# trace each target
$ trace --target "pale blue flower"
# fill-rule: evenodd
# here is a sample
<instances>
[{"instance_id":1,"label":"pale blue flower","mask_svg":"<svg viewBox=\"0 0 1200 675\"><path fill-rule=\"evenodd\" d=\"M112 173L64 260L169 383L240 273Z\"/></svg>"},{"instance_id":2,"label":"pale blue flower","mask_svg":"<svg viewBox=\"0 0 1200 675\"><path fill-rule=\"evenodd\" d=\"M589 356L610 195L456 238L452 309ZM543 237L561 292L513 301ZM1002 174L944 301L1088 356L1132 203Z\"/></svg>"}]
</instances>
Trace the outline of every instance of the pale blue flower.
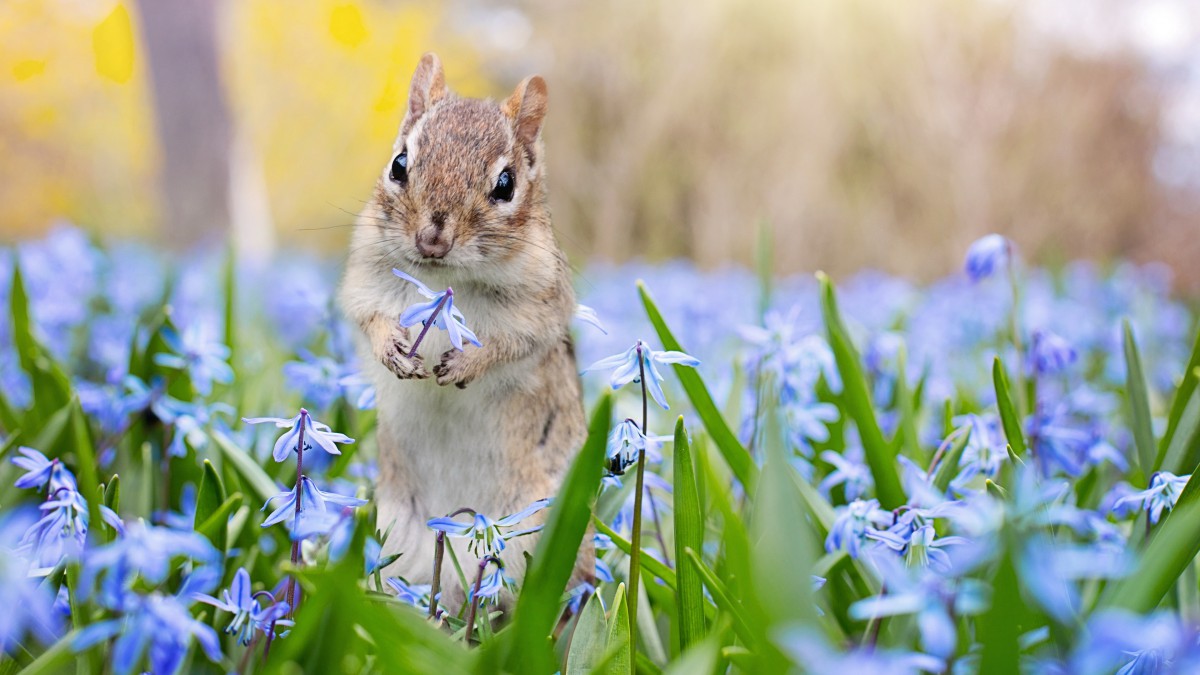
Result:
<instances>
[{"instance_id":1,"label":"pale blue flower","mask_svg":"<svg viewBox=\"0 0 1200 675\"><path fill-rule=\"evenodd\" d=\"M805 672L815 675L851 675L860 673L874 675L918 675L944 672L946 668L944 660L933 655L871 647L840 651L829 644L826 637L811 627L790 626L777 632L774 641Z\"/></svg>"},{"instance_id":2,"label":"pale blue flower","mask_svg":"<svg viewBox=\"0 0 1200 675\"><path fill-rule=\"evenodd\" d=\"M1063 371L1077 359L1077 351L1071 344L1057 334L1047 330L1034 330L1029 348L1028 365L1029 372L1036 375L1054 375Z\"/></svg>"},{"instance_id":3,"label":"pale blue flower","mask_svg":"<svg viewBox=\"0 0 1200 675\"><path fill-rule=\"evenodd\" d=\"M428 609L431 601L430 596L433 587L429 584L421 585L410 584L406 579L399 577L390 577L384 580L390 588L396 592L396 597L401 601L421 609Z\"/></svg>"},{"instance_id":4,"label":"pale blue flower","mask_svg":"<svg viewBox=\"0 0 1200 675\"><path fill-rule=\"evenodd\" d=\"M154 355L154 363L166 367L187 372L197 392L204 396L211 394L213 381L226 385L234 380L234 373L228 362L230 351L228 346L210 339L204 324L197 322L190 326L181 333L174 330L164 331L163 338L174 353L159 353Z\"/></svg>"},{"instance_id":5,"label":"pale blue flower","mask_svg":"<svg viewBox=\"0 0 1200 675\"><path fill-rule=\"evenodd\" d=\"M290 608L286 602L272 600L271 604L263 608L252 591L252 584L248 571L243 567L238 569L229 588L222 591L221 599L202 593L192 593L192 599L207 604L234 615L224 631L229 634L235 634L242 645L248 645L256 632L269 635L274 628L291 626L293 622L285 619ZM262 593L270 598L269 593Z\"/></svg>"},{"instance_id":6,"label":"pale blue flower","mask_svg":"<svg viewBox=\"0 0 1200 675\"><path fill-rule=\"evenodd\" d=\"M866 500L856 499L847 505L837 507L835 519L829 530L825 543L825 550L830 553L843 549L853 558L858 558L863 546L867 542L869 533L892 524L894 517L892 513L881 509L876 499Z\"/></svg>"},{"instance_id":7,"label":"pale blue flower","mask_svg":"<svg viewBox=\"0 0 1200 675\"><path fill-rule=\"evenodd\" d=\"M61 631L63 620L55 610L55 595L52 590L41 583L41 579L29 576L28 572L31 562L17 552L19 538L36 516L28 508L0 515L0 605L6 609L0 613L0 656L13 653L18 644L26 644L26 636L39 643L46 644L53 642Z\"/></svg>"},{"instance_id":8,"label":"pale blue flower","mask_svg":"<svg viewBox=\"0 0 1200 675\"><path fill-rule=\"evenodd\" d=\"M468 547L476 557L497 556L505 547L505 543L508 539L536 532L542 529L542 525L519 530L510 530L523 520L549 506L550 499L539 499L520 511L496 520L475 512L473 518L465 523L450 517L440 517L431 519L426 523L431 529L444 532L453 537L469 538Z\"/></svg>"},{"instance_id":9,"label":"pale blue flower","mask_svg":"<svg viewBox=\"0 0 1200 675\"><path fill-rule=\"evenodd\" d=\"M828 497L832 488L837 485L842 485L845 498L850 501L857 500L873 487L873 477L865 462L862 447L848 447L843 455L832 451L824 451L820 454L820 458L835 468L818 484L818 489Z\"/></svg>"},{"instance_id":10,"label":"pale blue flower","mask_svg":"<svg viewBox=\"0 0 1200 675\"><path fill-rule=\"evenodd\" d=\"M140 521L126 526L124 534L108 544L89 551L84 561L79 584L85 595L89 596L97 579L101 579L100 598L102 603L111 607L123 607L134 579L140 579L152 585L162 584L173 569L172 561L189 560L202 565L215 565L220 559L220 554L204 536L197 533L152 526Z\"/></svg>"},{"instance_id":11,"label":"pale blue flower","mask_svg":"<svg viewBox=\"0 0 1200 675\"><path fill-rule=\"evenodd\" d=\"M113 672L120 675L147 670L158 675L173 675L179 672L188 654L193 639L201 646L205 654L211 661L218 662L222 656L218 636L211 627L193 618L187 605L192 601L155 592L145 596L131 594L120 608L122 617L92 624L78 631L71 647L78 652L117 636L110 650ZM144 656L148 661L149 669L137 669Z\"/></svg>"},{"instance_id":12,"label":"pale blue flower","mask_svg":"<svg viewBox=\"0 0 1200 675\"><path fill-rule=\"evenodd\" d=\"M367 500L350 497L320 490L307 476L302 476L292 490L282 492L268 499L262 510L266 510L275 499L283 499L283 503L264 520L262 528L284 521L291 515L295 514L296 518L287 522L288 527L299 532L307 532L311 534L323 530L318 526L314 531L304 522L306 518L330 511L331 507L354 508L366 504ZM300 499L300 512L296 514L296 500ZM328 521L323 516L319 522L323 525ZM329 532L327 527L322 532Z\"/></svg>"},{"instance_id":13,"label":"pale blue flower","mask_svg":"<svg viewBox=\"0 0 1200 675\"><path fill-rule=\"evenodd\" d=\"M1022 586L1050 616L1060 623L1070 624L1082 609L1080 594L1077 582L1084 580L1111 579L1124 577L1133 570L1134 560L1130 552L1121 547L1057 543L1044 534L1025 541L1016 565Z\"/></svg>"},{"instance_id":14,"label":"pale blue flower","mask_svg":"<svg viewBox=\"0 0 1200 675\"><path fill-rule=\"evenodd\" d=\"M152 403L151 408L159 419L173 428L172 439L167 449L169 455L175 457L186 457L189 444L194 450L201 450L207 447L209 437L205 429L222 414L233 415L235 410L227 404L218 402L207 404L201 401L191 402L180 401L169 396L163 396Z\"/></svg>"},{"instance_id":15,"label":"pale blue flower","mask_svg":"<svg viewBox=\"0 0 1200 675\"><path fill-rule=\"evenodd\" d=\"M277 439L273 449L272 456L277 463L287 459L290 454L298 450L301 428L304 432L305 450L311 450L315 445L331 455L340 455L341 453L336 444L354 443L354 440L343 434L331 431L330 427L313 419L306 409L302 409L296 417L290 419L269 417L243 418L247 424L274 423L276 427L290 429Z\"/></svg>"},{"instance_id":16,"label":"pale blue flower","mask_svg":"<svg viewBox=\"0 0 1200 675\"><path fill-rule=\"evenodd\" d=\"M628 418L613 427L609 435L607 445L607 467L610 474L621 475L638 460L639 450L644 449L647 462L654 463L663 460L660 449L662 443L674 440L668 436L644 436L636 422Z\"/></svg>"},{"instance_id":17,"label":"pale blue flower","mask_svg":"<svg viewBox=\"0 0 1200 675\"><path fill-rule=\"evenodd\" d=\"M614 390L632 382L639 382L643 368L646 374L646 387L653 399L664 409L669 409L661 385L663 378L655 364L675 364L694 368L700 364L699 360L687 354L676 351L653 351L643 341L639 340L626 351L597 361L581 372L585 373L597 370L613 370L610 383Z\"/></svg>"},{"instance_id":18,"label":"pale blue flower","mask_svg":"<svg viewBox=\"0 0 1200 675\"><path fill-rule=\"evenodd\" d=\"M440 293L436 293L420 281L398 269L392 269L395 275L415 285L420 294L429 299L429 302L415 304L404 310L399 319L400 326L408 327L426 323L440 304L444 303L435 320L436 327L447 332L447 336L454 347L461 351L464 339L477 347L483 346L478 338L465 324L466 318L454 304L453 290L449 288Z\"/></svg>"},{"instance_id":19,"label":"pale blue flower","mask_svg":"<svg viewBox=\"0 0 1200 675\"><path fill-rule=\"evenodd\" d=\"M17 451L21 456L13 457L11 462L27 472L15 481L14 486L21 489L34 488L40 488L51 482L52 475L56 472L62 475L61 463L56 459L52 461L47 458L41 452L21 445ZM64 486L60 477L58 487L51 485L51 493ZM75 489L74 480L70 479L69 489Z\"/></svg>"},{"instance_id":20,"label":"pale blue flower","mask_svg":"<svg viewBox=\"0 0 1200 675\"><path fill-rule=\"evenodd\" d=\"M1161 471L1153 474L1147 489L1121 498L1113 505L1114 511L1126 505L1132 506L1138 505L1140 509L1148 511L1150 524L1158 523L1164 512L1172 510L1192 475L1178 476L1166 471Z\"/></svg>"},{"instance_id":21,"label":"pale blue flower","mask_svg":"<svg viewBox=\"0 0 1200 675\"><path fill-rule=\"evenodd\" d=\"M977 240L969 248L966 256L965 270L971 280L977 282L996 273L997 269L1009 266L1013 255L1013 245L1008 239L998 234L990 234Z\"/></svg>"},{"instance_id":22,"label":"pale blue flower","mask_svg":"<svg viewBox=\"0 0 1200 675\"><path fill-rule=\"evenodd\" d=\"M607 336L608 332L594 309L585 305L577 304L576 309L574 314L575 318L583 322L591 325Z\"/></svg>"},{"instance_id":23,"label":"pale blue flower","mask_svg":"<svg viewBox=\"0 0 1200 675\"><path fill-rule=\"evenodd\" d=\"M950 556L940 549L947 546L968 544L969 540L959 536L951 536L937 537L933 526L929 524L922 524L906 534L893 530L869 530L865 536L881 543L892 550L903 554L907 565L911 567L930 567L940 572L951 572L952 566Z\"/></svg>"},{"instance_id":24,"label":"pale blue flower","mask_svg":"<svg viewBox=\"0 0 1200 675\"><path fill-rule=\"evenodd\" d=\"M1195 626L1189 626L1172 613L1162 610L1145 616L1123 610L1107 609L1096 612L1088 621L1087 626L1069 661L1074 673L1098 673L1115 671L1119 675L1151 675L1161 673L1194 673L1200 671L1200 644Z\"/></svg>"},{"instance_id":25,"label":"pale blue flower","mask_svg":"<svg viewBox=\"0 0 1200 675\"><path fill-rule=\"evenodd\" d=\"M470 600L483 599L485 604L489 602L494 603L498 602L500 593L507 587L512 589L515 585L515 581L506 575L503 567L497 565L491 574L484 576L477 592L472 588L468 598Z\"/></svg>"}]
</instances>

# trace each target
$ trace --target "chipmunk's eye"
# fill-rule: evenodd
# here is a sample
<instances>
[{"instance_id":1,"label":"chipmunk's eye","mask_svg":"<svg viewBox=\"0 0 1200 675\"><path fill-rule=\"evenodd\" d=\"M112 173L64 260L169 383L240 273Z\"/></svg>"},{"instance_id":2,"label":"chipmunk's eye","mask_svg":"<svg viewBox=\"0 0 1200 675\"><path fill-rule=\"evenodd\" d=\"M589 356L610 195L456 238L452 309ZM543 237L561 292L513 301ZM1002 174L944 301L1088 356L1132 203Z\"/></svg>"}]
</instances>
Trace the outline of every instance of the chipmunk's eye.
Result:
<instances>
[{"instance_id":1,"label":"chipmunk's eye","mask_svg":"<svg viewBox=\"0 0 1200 675\"><path fill-rule=\"evenodd\" d=\"M391 165L390 174L391 180L403 186L407 183L408 176L407 173L407 152L404 150L394 158Z\"/></svg>"},{"instance_id":2,"label":"chipmunk's eye","mask_svg":"<svg viewBox=\"0 0 1200 675\"><path fill-rule=\"evenodd\" d=\"M498 202L508 202L512 200L515 187L515 179L510 169L505 168L499 175L495 186L490 195L491 199Z\"/></svg>"}]
</instances>

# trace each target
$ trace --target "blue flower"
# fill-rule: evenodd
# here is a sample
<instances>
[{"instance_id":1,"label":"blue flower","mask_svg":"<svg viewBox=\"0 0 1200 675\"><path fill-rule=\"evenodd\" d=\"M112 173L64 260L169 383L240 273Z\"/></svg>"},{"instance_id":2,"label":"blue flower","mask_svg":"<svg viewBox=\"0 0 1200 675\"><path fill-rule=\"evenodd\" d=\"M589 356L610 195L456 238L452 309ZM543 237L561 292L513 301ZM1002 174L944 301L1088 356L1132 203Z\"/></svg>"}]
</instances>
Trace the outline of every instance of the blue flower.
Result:
<instances>
[{"instance_id":1,"label":"blue flower","mask_svg":"<svg viewBox=\"0 0 1200 675\"><path fill-rule=\"evenodd\" d=\"M342 381L346 371L345 367L332 357L326 356L317 356L306 350L300 350L301 360L287 362L283 367L284 376L289 388L299 392L304 400L313 403L317 409L326 409L343 395Z\"/></svg>"},{"instance_id":2,"label":"blue flower","mask_svg":"<svg viewBox=\"0 0 1200 675\"><path fill-rule=\"evenodd\" d=\"M998 234L990 234L972 243L968 250L965 263L965 270L971 280L977 282L994 274L998 268L1005 267L1010 264L1013 253L1012 243L1006 238Z\"/></svg>"},{"instance_id":3,"label":"blue flower","mask_svg":"<svg viewBox=\"0 0 1200 675\"><path fill-rule=\"evenodd\" d=\"M578 304L574 314L575 318L591 325L607 336L608 332L594 309L586 305Z\"/></svg>"},{"instance_id":4,"label":"blue flower","mask_svg":"<svg viewBox=\"0 0 1200 675\"><path fill-rule=\"evenodd\" d=\"M883 544L895 552L904 552L907 565L911 567L931 567L940 572L950 572L952 568L951 558L940 548L951 545L960 545L970 543L965 537L949 536L937 538L933 526L929 524L922 524L906 534L892 530L869 530L866 536Z\"/></svg>"},{"instance_id":5,"label":"blue flower","mask_svg":"<svg viewBox=\"0 0 1200 675\"><path fill-rule=\"evenodd\" d=\"M26 635L32 636L38 643L49 644L55 640L62 628L62 617L55 609L55 594L38 579L28 575L30 561L21 556L17 550L19 538L35 517L28 509L5 514L0 520L0 606L5 609L0 615L0 656L13 653L18 644L22 644Z\"/></svg>"},{"instance_id":6,"label":"blue flower","mask_svg":"<svg viewBox=\"0 0 1200 675\"><path fill-rule=\"evenodd\" d=\"M320 490L307 476L302 476L293 490L282 492L268 499L262 510L266 510L275 499L284 499L283 503L264 520L261 527L266 527L283 521L296 511L296 500L300 499L300 511L295 521L288 521L288 527L298 532L311 534L329 532L329 527L325 525L332 522L320 515L330 511L330 505L345 508L354 508L366 504L368 500L358 499ZM305 521L312 516L317 516L319 527L310 526Z\"/></svg>"},{"instance_id":7,"label":"blue flower","mask_svg":"<svg viewBox=\"0 0 1200 675\"><path fill-rule=\"evenodd\" d=\"M154 355L154 363L169 368L186 371L197 391L202 395L207 396L212 392L212 382L227 384L233 381L234 372L227 362L230 356L230 349L225 345L209 339L202 323L195 323L181 333L173 330L163 332L164 340L174 353L159 353Z\"/></svg>"},{"instance_id":8,"label":"blue flower","mask_svg":"<svg viewBox=\"0 0 1200 675\"><path fill-rule=\"evenodd\" d=\"M1023 586L1043 609L1059 623L1071 625L1082 608L1080 594L1076 581L1111 579L1126 576L1133 568L1134 558L1123 546L1097 545L1059 544L1043 534L1026 540L1017 563L1017 570Z\"/></svg>"},{"instance_id":9,"label":"blue flower","mask_svg":"<svg viewBox=\"0 0 1200 675\"><path fill-rule=\"evenodd\" d=\"M610 382L613 389L617 389L631 382L639 382L643 368L647 376L646 386L653 399L664 409L669 409L661 385L663 378L655 364L676 364L695 368L700 364L699 360L687 354L676 351L652 351L643 341L639 340L625 352L608 357L594 363L581 372L586 373L592 371L614 369Z\"/></svg>"},{"instance_id":10,"label":"blue flower","mask_svg":"<svg viewBox=\"0 0 1200 675\"><path fill-rule=\"evenodd\" d=\"M273 423L279 428L290 429L278 438L274 446L272 455L276 462L281 462L287 459L290 454L298 449L300 432L303 428L306 451L312 449L315 445L331 455L341 455L340 451L335 444L354 443L354 440L343 434L331 431L330 427L313 419L306 409L302 409L296 417L290 419L269 417L251 418L242 418L247 424Z\"/></svg>"},{"instance_id":11,"label":"blue flower","mask_svg":"<svg viewBox=\"0 0 1200 675\"><path fill-rule=\"evenodd\" d=\"M238 569L230 587L222 591L221 599L202 593L192 593L192 599L207 604L234 615L224 631L236 635L240 643L248 646L256 631L269 635L274 627L286 627L292 625L292 621L284 619L290 609L286 602L272 600L272 604L264 609L260 604L252 591L251 578L244 567ZM266 596L271 597L269 593L263 592Z\"/></svg>"},{"instance_id":12,"label":"blue flower","mask_svg":"<svg viewBox=\"0 0 1200 675\"><path fill-rule=\"evenodd\" d=\"M190 598L186 602L180 598L155 592L145 596L130 594L120 609L122 617L96 623L81 629L72 642L72 648L78 652L119 635L111 650L113 672L117 675L126 675L136 671L144 656L148 658L149 666L148 671L161 675L170 675L179 672L189 651L193 639L198 642L209 659L217 663L222 657L218 636L211 627L193 618L188 608Z\"/></svg>"},{"instance_id":13,"label":"blue flower","mask_svg":"<svg viewBox=\"0 0 1200 675\"><path fill-rule=\"evenodd\" d=\"M187 447L189 443L193 449L200 450L206 447L208 442L208 435L204 430L221 414L233 414L235 410L227 404L218 402L206 405L202 402L187 402L178 400L168 396L164 396L152 402L151 409L160 420L173 427L172 439L167 449L170 456L184 458L187 454Z\"/></svg>"},{"instance_id":14,"label":"blue flower","mask_svg":"<svg viewBox=\"0 0 1200 675\"><path fill-rule=\"evenodd\" d=\"M1052 332L1044 330L1035 330L1032 335L1032 339L1029 349L1029 357L1028 371L1036 375L1054 375L1063 371L1077 359L1077 353L1074 347L1064 339Z\"/></svg>"},{"instance_id":15,"label":"blue flower","mask_svg":"<svg viewBox=\"0 0 1200 675\"><path fill-rule=\"evenodd\" d=\"M57 459L52 461L47 458L40 452L31 448L20 446L17 452L24 457L15 457L11 460L13 464L25 470L25 474L16 480L15 486L22 489L31 488L41 488L51 481L52 474L57 468L61 473L61 465ZM74 483L72 479L70 487L74 490ZM57 488L52 487L51 492L55 492Z\"/></svg>"},{"instance_id":16,"label":"blue flower","mask_svg":"<svg viewBox=\"0 0 1200 675\"><path fill-rule=\"evenodd\" d=\"M440 293L436 293L420 281L398 269L392 269L395 275L415 285L422 296L429 298L429 302L412 305L401 314L399 321L401 326L410 327L416 324L427 322L440 304L444 303L435 320L435 327L446 331L451 344L458 350L462 351L464 338L477 347L483 346L478 338L465 324L465 316L454 306L453 291L450 287Z\"/></svg>"},{"instance_id":17,"label":"blue flower","mask_svg":"<svg viewBox=\"0 0 1200 675\"><path fill-rule=\"evenodd\" d=\"M853 558L858 558L862 547L867 541L868 533L891 524L894 518L891 512L880 509L877 499L865 500L857 499L845 506L839 506L836 510L836 517L829 530L825 543L826 552L844 550Z\"/></svg>"},{"instance_id":18,"label":"blue flower","mask_svg":"<svg viewBox=\"0 0 1200 675\"><path fill-rule=\"evenodd\" d=\"M846 499L851 501L861 498L873 485L873 477L865 463L862 447L849 447L843 455L832 451L823 451L820 455L821 459L833 466L835 470L829 473L820 483L818 487L821 492L828 497L831 489L837 485L842 485Z\"/></svg>"},{"instance_id":19,"label":"blue flower","mask_svg":"<svg viewBox=\"0 0 1200 675\"><path fill-rule=\"evenodd\" d=\"M608 437L607 448L607 467L610 474L622 476L628 467L636 463L640 450L644 449L647 462L661 461L662 457L659 449L662 443L672 440L670 436L644 436L636 422L628 418L614 426Z\"/></svg>"},{"instance_id":20,"label":"blue flower","mask_svg":"<svg viewBox=\"0 0 1200 675\"><path fill-rule=\"evenodd\" d=\"M789 626L779 631L776 636L776 642L795 664L803 666L804 671L820 675L869 673L873 675L917 675L943 672L947 669L943 659L927 654L878 648L871 646L842 652L829 645L824 635L808 627Z\"/></svg>"},{"instance_id":21,"label":"blue flower","mask_svg":"<svg viewBox=\"0 0 1200 675\"><path fill-rule=\"evenodd\" d=\"M152 526L140 521L126 527L124 534L109 544L90 551L84 560L80 580L80 587L86 596L90 595L96 580L103 576L99 596L102 603L110 607L122 607L130 594L128 590L136 578L153 585L164 582L172 570L171 561L186 559L202 565L215 565L220 559L220 554L205 537L197 533Z\"/></svg>"},{"instance_id":22,"label":"blue flower","mask_svg":"<svg viewBox=\"0 0 1200 675\"><path fill-rule=\"evenodd\" d=\"M1176 504L1191 475L1177 476L1167 471L1161 471L1154 474L1147 489L1121 498L1113 505L1113 509L1117 510L1126 505L1132 506L1137 505L1148 512L1150 524L1156 524L1160 520L1164 511L1170 511Z\"/></svg>"},{"instance_id":23,"label":"blue flower","mask_svg":"<svg viewBox=\"0 0 1200 675\"><path fill-rule=\"evenodd\" d=\"M1072 672L1083 673L1115 672L1119 675L1150 675L1156 673L1192 673L1200 671L1200 647L1197 640L1197 630L1169 612L1161 611L1144 616L1123 610L1106 609L1097 612L1089 619L1085 630L1071 657Z\"/></svg>"},{"instance_id":24,"label":"blue flower","mask_svg":"<svg viewBox=\"0 0 1200 675\"><path fill-rule=\"evenodd\" d=\"M440 517L431 519L426 523L431 529L444 532L453 537L470 538L468 549L479 558L498 555L505 547L505 542L510 539L542 530L542 525L519 530L510 530L523 520L549 506L550 499L539 499L520 511L496 520L482 514L474 513L472 520L464 523L449 517Z\"/></svg>"},{"instance_id":25,"label":"blue flower","mask_svg":"<svg viewBox=\"0 0 1200 675\"><path fill-rule=\"evenodd\" d=\"M430 602L431 585L412 585L405 579L401 577L390 577L385 579L385 583L396 592L397 598L404 603L423 609L428 609Z\"/></svg>"},{"instance_id":26,"label":"blue flower","mask_svg":"<svg viewBox=\"0 0 1200 675\"><path fill-rule=\"evenodd\" d=\"M503 567L497 565L491 574L483 577L477 593L473 587L467 600L483 599L485 604L490 601L493 604L498 601L500 592L506 587L513 587L515 583L513 580L505 575Z\"/></svg>"}]
</instances>

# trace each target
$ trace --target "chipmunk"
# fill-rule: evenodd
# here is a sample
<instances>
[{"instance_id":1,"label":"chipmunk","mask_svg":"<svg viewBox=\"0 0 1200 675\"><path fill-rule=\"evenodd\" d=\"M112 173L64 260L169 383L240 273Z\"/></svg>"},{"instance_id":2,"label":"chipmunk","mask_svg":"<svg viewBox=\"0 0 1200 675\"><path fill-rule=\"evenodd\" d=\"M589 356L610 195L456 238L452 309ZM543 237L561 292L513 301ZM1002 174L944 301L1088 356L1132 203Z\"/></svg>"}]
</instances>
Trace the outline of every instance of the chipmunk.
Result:
<instances>
[{"instance_id":1,"label":"chipmunk","mask_svg":"<svg viewBox=\"0 0 1200 675\"><path fill-rule=\"evenodd\" d=\"M344 312L361 330L358 346L366 376L377 388L379 479L376 491L379 529L393 527L383 553L404 552L389 571L417 584L431 581L435 538L425 521L467 506L496 520L557 492L572 459L586 435L580 384L569 325L576 307L570 269L553 233L546 193L542 125L547 108L547 86L540 76L527 77L504 103L455 96L447 87L438 57L426 53L413 75L406 114L372 198L358 217L339 297ZM397 319L404 309L421 300L413 285L395 278L394 267L435 288L453 287L455 303L483 344L453 350L444 331L430 330L411 359L407 356L422 325L402 328ZM536 536L510 539L502 557L507 575L520 579ZM463 602L454 566L446 564L441 577L448 605ZM477 562L460 539L446 537L466 571ZM594 556L586 546L577 563L576 578L590 578Z\"/></svg>"}]
</instances>

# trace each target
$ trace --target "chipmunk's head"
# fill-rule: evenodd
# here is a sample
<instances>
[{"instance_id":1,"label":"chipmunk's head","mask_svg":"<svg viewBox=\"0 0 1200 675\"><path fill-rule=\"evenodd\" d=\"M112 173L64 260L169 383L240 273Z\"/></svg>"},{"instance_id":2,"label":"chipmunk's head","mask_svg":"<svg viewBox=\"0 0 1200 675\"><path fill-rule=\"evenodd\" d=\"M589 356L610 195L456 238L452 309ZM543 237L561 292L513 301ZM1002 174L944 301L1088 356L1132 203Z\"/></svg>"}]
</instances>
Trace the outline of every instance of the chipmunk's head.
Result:
<instances>
[{"instance_id":1,"label":"chipmunk's head","mask_svg":"<svg viewBox=\"0 0 1200 675\"><path fill-rule=\"evenodd\" d=\"M537 75L524 80L504 103L458 97L447 89L440 61L433 53L424 55L412 79L407 111L387 165L377 184L375 198L389 239L393 240L396 253L414 265L467 269L497 263L528 252L549 225L543 182L543 155L540 133L547 106L547 92L544 80Z\"/></svg>"}]
</instances>

